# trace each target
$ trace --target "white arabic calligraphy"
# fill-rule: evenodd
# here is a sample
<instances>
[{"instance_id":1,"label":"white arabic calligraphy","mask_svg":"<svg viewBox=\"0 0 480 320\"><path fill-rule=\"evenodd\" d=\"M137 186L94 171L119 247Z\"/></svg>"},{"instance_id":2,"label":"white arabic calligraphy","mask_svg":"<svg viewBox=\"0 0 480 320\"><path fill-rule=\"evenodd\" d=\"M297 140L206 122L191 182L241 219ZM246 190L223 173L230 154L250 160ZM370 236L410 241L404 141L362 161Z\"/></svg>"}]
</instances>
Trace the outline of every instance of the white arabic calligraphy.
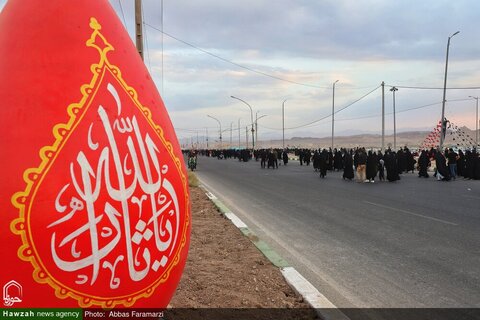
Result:
<instances>
[{"instance_id":1,"label":"white arabic calligraphy","mask_svg":"<svg viewBox=\"0 0 480 320\"><path fill-rule=\"evenodd\" d=\"M50 245L53 259L57 267L66 272L75 272L83 269L82 274L77 274L77 285L95 284L103 269L108 269L111 275L103 277L111 289L119 288L123 279L117 273L119 268L128 270L129 280L137 282L145 278L151 270L156 273L160 266L164 266L173 252L177 241L180 222L178 197L172 184L168 179L168 166L160 164L159 157L160 151L148 133L142 134L136 115L130 116L122 115L122 101L114 86L108 82L107 89L117 106L117 117L110 119L104 106L98 105L97 112L100 122L91 122L86 139L88 148L85 152L80 149L75 160L70 163L70 181L64 185L58 193L55 202L55 211L62 216L48 225L47 229L52 229ZM79 213L84 218L80 221L87 221L58 240L58 230ZM106 143L102 146L98 133L104 134ZM124 252L120 253L118 248L120 241L124 241ZM70 246L69 255L60 249L66 245ZM91 268L91 277L84 274L87 268ZM154 245L146 245L153 237ZM108 197L105 201L105 191ZM90 154L97 154L96 158ZM143 218L142 215L151 215Z\"/></svg>"}]
</instances>

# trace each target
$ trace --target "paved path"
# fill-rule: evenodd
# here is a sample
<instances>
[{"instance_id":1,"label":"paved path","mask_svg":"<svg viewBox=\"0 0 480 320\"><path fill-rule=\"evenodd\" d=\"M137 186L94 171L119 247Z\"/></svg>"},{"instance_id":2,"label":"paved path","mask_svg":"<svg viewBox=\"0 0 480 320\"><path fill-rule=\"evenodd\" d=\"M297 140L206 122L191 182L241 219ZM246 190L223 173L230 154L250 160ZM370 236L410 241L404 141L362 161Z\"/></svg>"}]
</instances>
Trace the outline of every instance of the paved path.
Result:
<instances>
[{"instance_id":1,"label":"paved path","mask_svg":"<svg viewBox=\"0 0 480 320\"><path fill-rule=\"evenodd\" d=\"M311 167L301 166L296 162L290 162L288 166L275 170L261 169L259 162L242 163L234 159L224 160L199 156L197 175L205 186L213 192L257 234L299 271L332 302L339 307L480 307L480 181L465 181L439 182L433 179L420 179L414 174L404 174L399 182L391 183L359 183L343 181L339 172L328 174L324 180Z\"/></svg>"}]
</instances>

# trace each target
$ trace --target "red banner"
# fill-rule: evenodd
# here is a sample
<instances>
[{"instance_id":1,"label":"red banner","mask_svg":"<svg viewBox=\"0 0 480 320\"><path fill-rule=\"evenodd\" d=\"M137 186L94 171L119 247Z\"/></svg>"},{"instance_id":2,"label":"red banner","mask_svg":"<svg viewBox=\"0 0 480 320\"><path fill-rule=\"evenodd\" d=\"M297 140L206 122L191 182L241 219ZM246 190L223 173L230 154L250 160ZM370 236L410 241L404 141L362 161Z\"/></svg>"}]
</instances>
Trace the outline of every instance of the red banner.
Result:
<instances>
[{"instance_id":1,"label":"red banner","mask_svg":"<svg viewBox=\"0 0 480 320\"><path fill-rule=\"evenodd\" d=\"M154 84L130 39L108 2L95 0L78 2L53 0L49 1L18 0L7 3L0 18L0 100L2 104L0 121L2 172L0 181L2 217L0 234L2 245L3 270L0 277L5 306L14 307L152 307L166 307L176 288L186 261L190 232L190 206L187 176L178 142L169 117Z\"/></svg>"}]
</instances>

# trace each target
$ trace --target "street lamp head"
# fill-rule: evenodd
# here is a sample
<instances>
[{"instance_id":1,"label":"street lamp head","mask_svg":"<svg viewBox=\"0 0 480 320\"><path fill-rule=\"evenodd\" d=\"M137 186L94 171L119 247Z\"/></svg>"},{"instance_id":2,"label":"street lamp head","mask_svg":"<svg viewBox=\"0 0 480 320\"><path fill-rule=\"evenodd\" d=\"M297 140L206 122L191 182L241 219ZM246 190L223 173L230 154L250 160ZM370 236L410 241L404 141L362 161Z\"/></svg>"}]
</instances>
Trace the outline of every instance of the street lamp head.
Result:
<instances>
[{"instance_id":1,"label":"street lamp head","mask_svg":"<svg viewBox=\"0 0 480 320\"><path fill-rule=\"evenodd\" d=\"M389 90L393 92L398 91L398 89L399 88L393 87Z\"/></svg>"},{"instance_id":2,"label":"street lamp head","mask_svg":"<svg viewBox=\"0 0 480 320\"><path fill-rule=\"evenodd\" d=\"M459 31L456 32L449 37L451 38L461 32Z\"/></svg>"}]
</instances>

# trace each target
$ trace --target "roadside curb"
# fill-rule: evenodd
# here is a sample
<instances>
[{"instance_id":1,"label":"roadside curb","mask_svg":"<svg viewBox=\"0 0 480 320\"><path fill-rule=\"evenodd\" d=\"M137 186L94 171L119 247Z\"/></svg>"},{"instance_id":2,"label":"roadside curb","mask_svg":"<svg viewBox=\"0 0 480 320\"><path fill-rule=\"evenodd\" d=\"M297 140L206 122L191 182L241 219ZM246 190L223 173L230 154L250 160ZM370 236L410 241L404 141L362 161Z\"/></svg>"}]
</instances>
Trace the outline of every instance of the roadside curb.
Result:
<instances>
[{"instance_id":1,"label":"roadside curb","mask_svg":"<svg viewBox=\"0 0 480 320\"><path fill-rule=\"evenodd\" d=\"M249 229L247 225L239 218L213 194L202 184L198 186L204 190L207 196L222 214L234 224L257 248L272 264L279 268L283 276L287 282L311 307L315 309L318 316L322 319L333 319L346 320L350 319L347 317L306 279L293 267L277 253L272 249Z\"/></svg>"}]
</instances>

